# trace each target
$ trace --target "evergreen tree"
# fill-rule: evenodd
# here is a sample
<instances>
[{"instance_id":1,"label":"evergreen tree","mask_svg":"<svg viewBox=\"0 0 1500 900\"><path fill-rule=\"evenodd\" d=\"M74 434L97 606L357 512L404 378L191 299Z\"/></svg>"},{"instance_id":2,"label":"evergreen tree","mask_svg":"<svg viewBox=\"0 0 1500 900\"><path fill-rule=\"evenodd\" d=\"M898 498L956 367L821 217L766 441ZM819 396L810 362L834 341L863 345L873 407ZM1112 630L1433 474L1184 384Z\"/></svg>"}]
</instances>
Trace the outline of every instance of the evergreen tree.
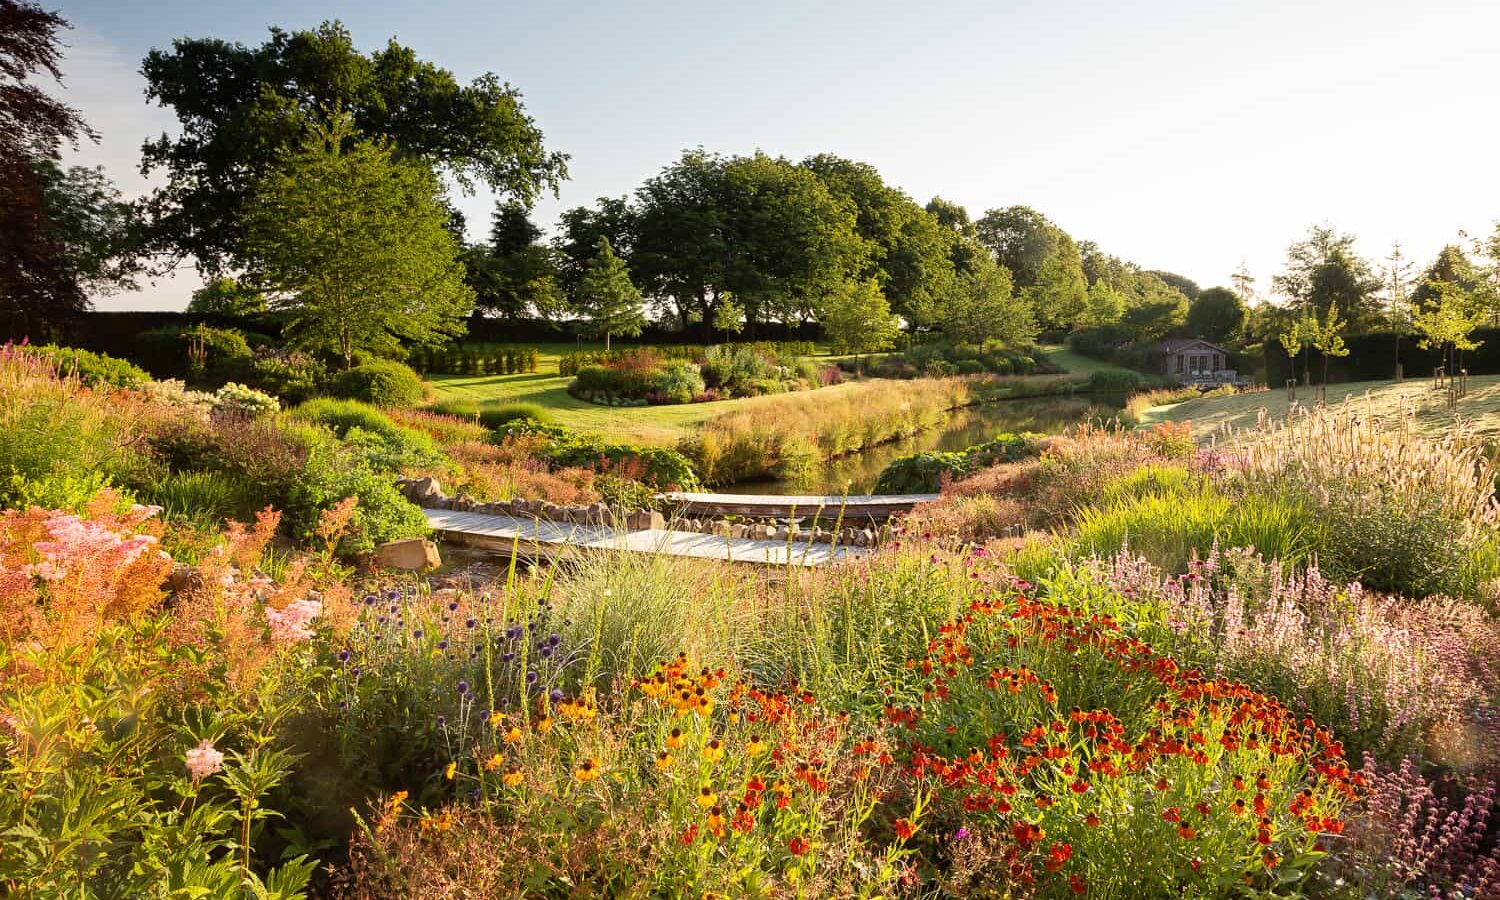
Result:
<instances>
[{"instance_id":1,"label":"evergreen tree","mask_svg":"<svg viewBox=\"0 0 1500 900\"><path fill-rule=\"evenodd\" d=\"M585 320L583 332L588 337L603 337L608 351L612 335L639 336L646 323L643 311L641 294L632 281L625 263L614 253L608 238L600 237L595 257L582 278L577 297L577 309Z\"/></svg>"}]
</instances>

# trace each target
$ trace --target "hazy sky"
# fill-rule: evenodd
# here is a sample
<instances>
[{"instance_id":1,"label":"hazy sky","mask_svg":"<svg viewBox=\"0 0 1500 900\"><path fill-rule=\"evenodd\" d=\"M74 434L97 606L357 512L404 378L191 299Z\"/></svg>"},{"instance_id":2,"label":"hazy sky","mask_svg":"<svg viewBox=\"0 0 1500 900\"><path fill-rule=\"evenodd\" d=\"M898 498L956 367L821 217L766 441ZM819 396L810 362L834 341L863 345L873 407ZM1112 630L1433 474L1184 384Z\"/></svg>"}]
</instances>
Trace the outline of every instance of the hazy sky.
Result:
<instances>
[{"instance_id":1,"label":"hazy sky","mask_svg":"<svg viewBox=\"0 0 1500 900\"><path fill-rule=\"evenodd\" d=\"M83 110L104 141L79 153L80 161L103 164L129 193L147 185L137 172L141 140L175 126L170 111L146 105L138 69L143 54L180 36L211 36L258 45L272 23L293 30L338 17L367 51L394 37L466 80L489 70L518 87L551 148L570 154L571 181L536 210L539 223L550 227L560 209L627 192L692 146L733 154L762 150L796 159L824 150L871 164L921 203L936 194L965 205L975 218L988 208L1024 203L1042 211L1073 235L1144 266L1179 271L1205 286L1225 282L1243 258L1265 291L1291 242L1311 224L1326 222L1358 235L1365 256L1383 258L1394 239L1423 262L1460 232L1486 233L1500 216L1499 4L1357 0L1282 2L876 2L515 2L447 0L341 2L190 0L45 0L73 22L63 96ZM133 295L102 300L99 308L178 308L198 281L187 272ZM488 227L489 196L461 200L475 237Z\"/></svg>"}]
</instances>

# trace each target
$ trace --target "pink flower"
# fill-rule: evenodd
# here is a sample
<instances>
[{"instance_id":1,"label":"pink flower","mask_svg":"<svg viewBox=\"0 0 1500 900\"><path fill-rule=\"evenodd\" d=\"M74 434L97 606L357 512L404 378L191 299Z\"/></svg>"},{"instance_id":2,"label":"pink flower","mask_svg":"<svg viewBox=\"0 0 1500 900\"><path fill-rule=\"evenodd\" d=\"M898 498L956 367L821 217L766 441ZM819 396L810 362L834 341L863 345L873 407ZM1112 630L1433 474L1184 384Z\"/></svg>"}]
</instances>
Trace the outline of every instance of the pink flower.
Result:
<instances>
[{"instance_id":1,"label":"pink flower","mask_svg":"<svg viewBox=\"0 0 1500 900\"><path fill-rule=\"evenodd\" d=\"M322 604L317 601L302 599L292 602L282 609L266 608L265 615L270 626L272 639L279 643L309 640L314 633L307 627L321 612Z\"/></svg>"},{"instance_id":2,"label":"pink flower","mask_svg":"<svg viewBox=\"0 0 1500 900\"><path fill-rule=\"evenodd\" d=\"M222 768L224 755L215 749L211 741L204 738L198 745L187 753L185 759L187 766L195 781L219 772Z\"/></svg>"}]
</instances>

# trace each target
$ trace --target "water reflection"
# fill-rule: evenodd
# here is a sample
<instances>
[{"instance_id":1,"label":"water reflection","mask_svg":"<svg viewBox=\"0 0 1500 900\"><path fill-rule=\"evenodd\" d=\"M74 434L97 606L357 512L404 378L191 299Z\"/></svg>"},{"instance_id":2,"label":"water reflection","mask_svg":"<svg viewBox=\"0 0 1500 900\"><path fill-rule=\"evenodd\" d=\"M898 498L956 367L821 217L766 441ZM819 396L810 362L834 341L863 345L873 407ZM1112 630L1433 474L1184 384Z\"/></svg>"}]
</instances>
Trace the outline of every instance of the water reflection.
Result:
<instances>
[{"instance_id":1,"label":"water reflection","mask_svg":"<svg viewBox=\"0 0 1500 900\"><path fill-rule=\"evenodd\" d=\"M945 427L926 431L907 439L875 446L862 452L830 461L805 482L786 479L738 483L720 490L737 493L772 494L786 493L851 494L869 493L882 470L895 458L912 453L931 450L959 450L987 441L1002 432L1058 433L1068 426L1087 420L1113 417L1122 405L1113 398L1050 397L1035 399L1007 401L964 408L954 412Z\"/></svg>"}]
</instances>

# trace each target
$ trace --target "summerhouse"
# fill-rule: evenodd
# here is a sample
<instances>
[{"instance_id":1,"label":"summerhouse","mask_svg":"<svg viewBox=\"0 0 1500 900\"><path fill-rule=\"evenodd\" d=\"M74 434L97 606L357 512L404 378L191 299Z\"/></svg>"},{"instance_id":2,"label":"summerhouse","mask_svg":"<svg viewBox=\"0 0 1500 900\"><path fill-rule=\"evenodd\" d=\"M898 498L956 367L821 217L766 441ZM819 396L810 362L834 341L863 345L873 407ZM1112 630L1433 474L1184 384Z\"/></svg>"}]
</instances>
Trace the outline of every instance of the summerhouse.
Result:
<instances>
[{"instance_id":1,"label":"summerhouse","mask_svg":"<svg viewBox=\"0 0 1500 900\"><path fill-rule=\"evenodd\" d=\"M1159 346L1161 372L1184 384L1223 383L1235 383L1238 379L1238 372L1228 367L1229 353L1222 348L1201 339L1187 338L1163 341Z\"/></svg>"}]
</instances>

